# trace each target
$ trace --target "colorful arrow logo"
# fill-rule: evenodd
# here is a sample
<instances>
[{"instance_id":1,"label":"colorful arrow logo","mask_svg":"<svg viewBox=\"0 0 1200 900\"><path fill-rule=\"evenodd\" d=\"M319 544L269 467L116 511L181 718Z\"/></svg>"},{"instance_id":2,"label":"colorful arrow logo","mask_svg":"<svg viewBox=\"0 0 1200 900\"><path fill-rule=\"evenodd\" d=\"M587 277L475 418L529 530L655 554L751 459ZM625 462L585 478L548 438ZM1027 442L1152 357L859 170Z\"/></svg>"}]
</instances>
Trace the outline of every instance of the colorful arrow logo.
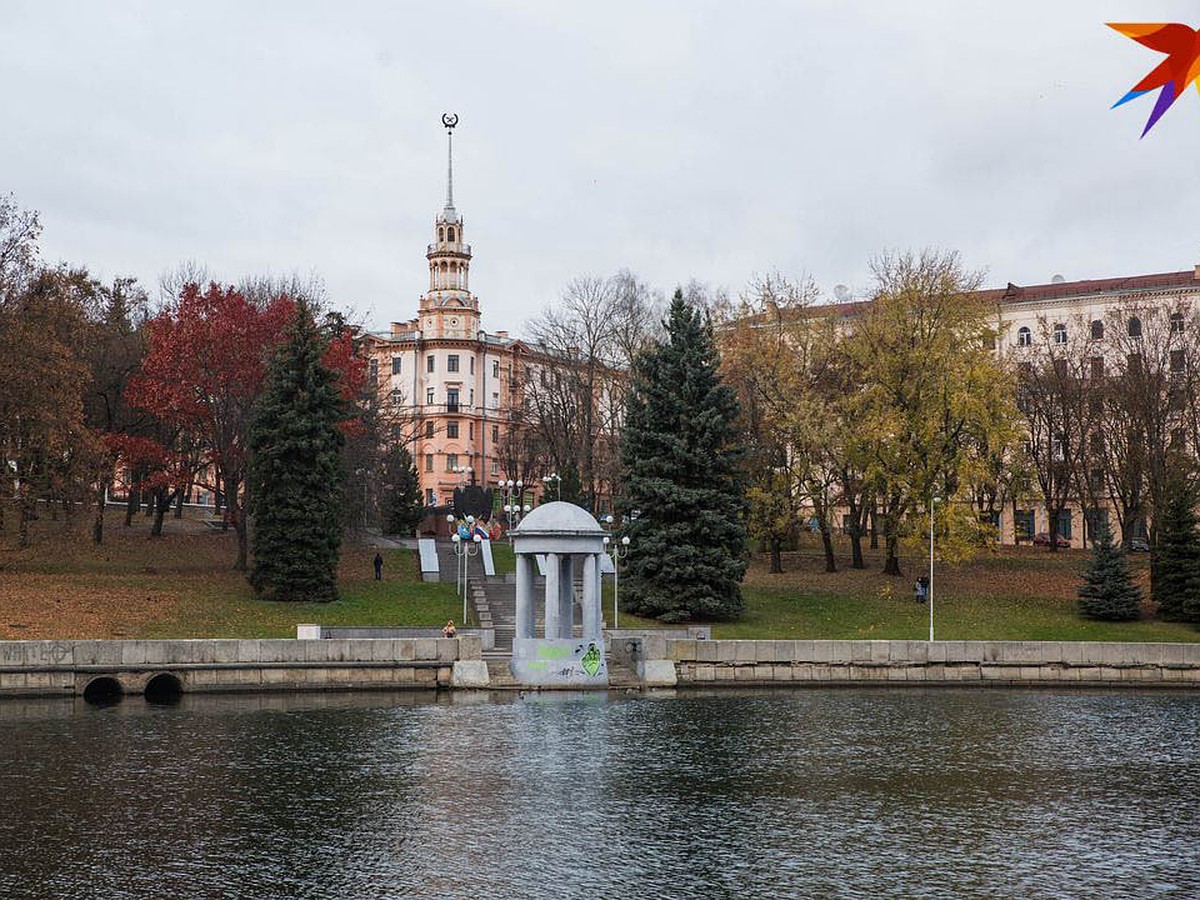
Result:
<instances>
[{"instance_id":1,"label":"colorful arrow logo","mask_svg":"<svg viewBox=\"0 0 1200 900\"><path fill-rule=\"evenodd\" d=\"M1167 54L1166 58L1112 106L1114 108L1158 88L1162 89L1143 132L1143 138L1167 110L1200 75L1200 32L1182 24L1108 23L1109 27L1153 50Z\"/></svg>"}]
</instances>

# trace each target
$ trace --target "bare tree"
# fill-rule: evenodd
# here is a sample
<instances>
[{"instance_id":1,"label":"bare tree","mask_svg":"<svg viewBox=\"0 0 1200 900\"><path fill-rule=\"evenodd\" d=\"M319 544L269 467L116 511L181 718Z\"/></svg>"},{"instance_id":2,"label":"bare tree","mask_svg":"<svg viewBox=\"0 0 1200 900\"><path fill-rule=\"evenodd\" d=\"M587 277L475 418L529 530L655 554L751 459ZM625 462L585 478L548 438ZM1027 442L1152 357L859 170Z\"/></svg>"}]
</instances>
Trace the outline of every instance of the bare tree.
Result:
<instances>
[{"instance_id":1,"label":"bare tree","mask_svg":"<svg viewBox=\"0 0 1200 900\"><path fill-rule=\"evenodd\" d=\"M616 435L624 418L628 366L647 339L652 318L654 295L627 270L612 277L581 276L569 282L560 301L527 327L536 351L521 383L529 414L528 425L537 430L548 465L560 472L574 466L579 471L584 494L594 511L605 484L612 484L618 468Z\"/></svg>"}]
</instances>

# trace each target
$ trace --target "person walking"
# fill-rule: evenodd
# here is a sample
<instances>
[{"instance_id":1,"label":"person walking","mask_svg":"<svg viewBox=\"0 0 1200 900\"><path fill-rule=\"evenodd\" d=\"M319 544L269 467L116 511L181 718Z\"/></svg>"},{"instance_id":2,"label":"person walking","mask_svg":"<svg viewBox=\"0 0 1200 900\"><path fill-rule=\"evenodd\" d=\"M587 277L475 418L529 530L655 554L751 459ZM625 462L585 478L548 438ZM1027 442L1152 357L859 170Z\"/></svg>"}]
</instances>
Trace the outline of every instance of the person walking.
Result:
<instances>
[{"instance_id":1,"label":"person walking","mask_svg":"<svg viewBox=\"0 0 1200 900\"><path fill-rule=\"evenodd\" d=\"M378 551L374 558L373 565L374 563L375 580L382 580L383 559L380 553Z\"/></svg>"}]
</instances>

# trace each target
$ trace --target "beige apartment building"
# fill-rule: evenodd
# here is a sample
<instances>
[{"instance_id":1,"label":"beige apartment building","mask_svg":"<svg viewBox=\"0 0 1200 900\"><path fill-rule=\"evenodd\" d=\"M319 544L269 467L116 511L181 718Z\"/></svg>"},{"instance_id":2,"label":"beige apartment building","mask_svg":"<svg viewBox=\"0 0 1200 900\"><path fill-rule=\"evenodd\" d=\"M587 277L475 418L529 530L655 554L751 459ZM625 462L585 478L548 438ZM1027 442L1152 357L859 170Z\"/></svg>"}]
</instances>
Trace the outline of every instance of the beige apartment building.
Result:
<instances>
[{"instance_id":1,"label":"beige apartment building","mask_svg":"<svg viewBox=\"0 0 1200 900\"><path fill-rule=\"evenodd\" d=\"M426 247L429 275L427 290L420 296L416 318L392 324L387 331L365 333L363 343L368 360L370 380L375 384L394 438L408 442L419 475L423 500L429 507L448 505L456 487L472 484L495 487L500 481L521 478L503 451L516 411L523 408L522 376L527 372L530 348L504 331L489 333L482 329L479 298L470 290L471 245L467 241L465 222L454 206L452 160L449 156L445 207L435 216L430 243Z\"/></svg>"}]
</instances>

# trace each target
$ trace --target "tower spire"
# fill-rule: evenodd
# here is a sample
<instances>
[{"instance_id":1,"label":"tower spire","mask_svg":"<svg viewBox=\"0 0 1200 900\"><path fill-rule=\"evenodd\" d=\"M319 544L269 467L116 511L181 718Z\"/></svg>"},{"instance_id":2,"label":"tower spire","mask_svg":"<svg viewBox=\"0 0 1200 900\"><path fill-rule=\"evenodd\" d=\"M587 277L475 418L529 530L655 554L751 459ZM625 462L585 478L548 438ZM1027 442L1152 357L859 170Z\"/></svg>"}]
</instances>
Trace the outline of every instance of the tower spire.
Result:
<instances>
[{"instance_id":1,"label":"tower spire","mask_svg":"<svg viewBox=\"0 0 1200 900\"><path fill-rule=\"evenodd\" d=\"M453 130L458 122L458 118L457 114L451 113L447 113L442 116L442 123L447 130L448 146L447 190L446 210L454 210L453 195L452 145Z\"/></svg>"}]
</instances>

